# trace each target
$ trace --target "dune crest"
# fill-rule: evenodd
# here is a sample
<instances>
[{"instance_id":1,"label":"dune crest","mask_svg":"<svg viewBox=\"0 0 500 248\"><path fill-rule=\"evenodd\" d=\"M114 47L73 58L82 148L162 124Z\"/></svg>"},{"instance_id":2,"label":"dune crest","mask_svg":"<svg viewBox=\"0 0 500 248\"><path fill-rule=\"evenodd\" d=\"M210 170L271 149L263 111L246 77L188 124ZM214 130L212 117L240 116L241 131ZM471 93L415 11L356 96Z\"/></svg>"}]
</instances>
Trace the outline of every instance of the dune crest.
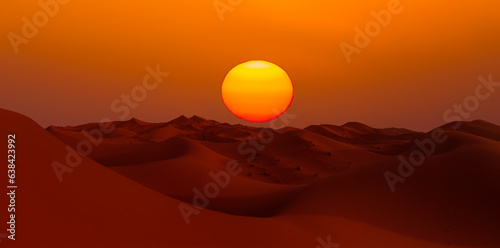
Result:
<instances>
[{"instance_id":1,"label":"dune crest","mask_svg":"<svg viewBox=\"0 0 500 248\"><path fill-rule=\"evenodd\" d=\"M46 246L57 247L76 246L91 246L97 243L110 246L152 246L163 244L169 247L239 247L243 239L247 247L314 247L317 236L332 232L331 239L345 247L495 247L500 244L500 216L497 209L500 190L500 144L497 140L500 127L483 121L464 122L457 130L450 129L452 123L441 127L449 138L392 194L383 178L384 171L398 169L398 155L406 155L414 149L412 138L423 139L430 135L402 129L375 129L361 124L347 124L342 126L318 125L303 129L291 128L276 130L273 141L265 146L254 161L248 162L238 151L239 144L258 134L259 128L223 124L198 117L182 118L166 123L150 123L134 119L115 123L115 132L104 136L101 143L88 157L82 156L82 163L66 176L62 184L57 181L51 166L54 161L64 162L68 146L73 147L86 138L85 133L98 126L94 123L71 127L49 127L45 130L27 117L1 109L1 130L11 130L19 134L19 149L30 156L19 156L19 175L23 175L23 197L20 202L19 232L31 238L17 242L13 247ZM223 171L225 162L237 160L243 169L241 174L231 177L230 182L198 215L193 215L188 227L178 209L179 204L192 204L193 188L200 188L213 181L210 173ZM108 228L106 232L95 234L95 225ZM195 232L198 238L191 238Z\"/></svg>"}]
</instances>

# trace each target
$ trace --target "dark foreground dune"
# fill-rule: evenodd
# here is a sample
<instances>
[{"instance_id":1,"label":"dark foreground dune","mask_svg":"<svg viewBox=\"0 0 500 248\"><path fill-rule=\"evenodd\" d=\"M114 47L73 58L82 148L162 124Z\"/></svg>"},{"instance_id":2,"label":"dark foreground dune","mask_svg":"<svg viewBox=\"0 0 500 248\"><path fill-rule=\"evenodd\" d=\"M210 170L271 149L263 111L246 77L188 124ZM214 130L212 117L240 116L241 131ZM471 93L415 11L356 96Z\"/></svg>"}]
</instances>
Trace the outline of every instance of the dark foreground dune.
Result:
<instances>
[{"instance_id":1,"label":"dark foreground dune","mask_svg":"<svg viewBox=\"0 0 500 248\"><path fill-rule=\"evenodd\" d=\"M168 123L147 123L136 119L113 123L114 131L103 135L102 141L94 131L100 125L90 124L74 127L50 127L45 130L26 116L0 109L1 122L0 129L5 137L10 133L16 133L18 182L19 186L17 240L13 242L3 240L3 244L20 247L42 246L51 247L111 247L316 247L329 236L332 242L343 247L500 247L500 241L500 179L500 127L483 121L465 122L458 128L454 122L441 127L448 140L435 146L434 151L401 182L395 183L393 193L384 175L388 172L398 173L400 157L408 158L413 151L420 149L413 141L432 139L432 133L419 133L404 129L375 129L359 123L348 123L342 126L318 125L303 129L289 128L266 133L272 135L272 142L259 142L261 129L206 120L200 117L180 117ZM207 209L199 209L192 205L195 192L215 183L219 185L214 198L208 197ZM68 154L76 154L70 147L77 149L84 141L96 142L88 156L78 155L82 160L65 161ZM241 172L228 177L224 176L231 161ZM195 211L188 217L182 215L179 207Z\"/></svg>"}]
</instances>

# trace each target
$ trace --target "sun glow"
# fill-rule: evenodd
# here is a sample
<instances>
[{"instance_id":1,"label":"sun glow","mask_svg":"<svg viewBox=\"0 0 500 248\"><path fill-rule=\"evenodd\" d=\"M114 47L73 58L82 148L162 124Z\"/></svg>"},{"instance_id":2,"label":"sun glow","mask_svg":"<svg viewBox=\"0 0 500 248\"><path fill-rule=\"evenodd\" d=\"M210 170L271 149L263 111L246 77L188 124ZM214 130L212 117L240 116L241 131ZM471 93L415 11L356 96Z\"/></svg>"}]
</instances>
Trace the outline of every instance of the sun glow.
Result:
<instances>
[{"instance_id":1,"label":"sun glow","mask_svg":"<svg viewBox=\"0 0 500 248\"><path fill-rule=\"evenodd\" d=\"M289 77L285 71L275 64L265 61L251 61L243 63L235 67L229 72L224 80L222 87L222 98L227 108L235 115L244 120L255 122L263 122L271 120L282 114L287 109L291 102L293 97L293 86Z\"/></svg>"}]
</instances>

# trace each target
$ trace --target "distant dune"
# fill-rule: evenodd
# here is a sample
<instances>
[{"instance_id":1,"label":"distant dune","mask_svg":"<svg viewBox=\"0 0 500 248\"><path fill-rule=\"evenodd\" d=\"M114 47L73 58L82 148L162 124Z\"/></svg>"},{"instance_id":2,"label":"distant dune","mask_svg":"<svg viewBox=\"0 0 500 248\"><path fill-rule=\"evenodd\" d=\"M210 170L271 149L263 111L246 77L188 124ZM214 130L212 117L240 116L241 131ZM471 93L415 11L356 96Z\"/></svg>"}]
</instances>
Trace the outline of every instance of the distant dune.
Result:
<instances>
[{"instance_id":1,"label":"distant dune","mask_svg":"<svg viewBox=\"0 0 500 248\"><path fill-rule=\"evenodd\" d=\"M10 244L20 247L38 246L61 247L71 246L168 247L318 247L317 238L331 236L331 240L343 247L500 247L500 237L500 127L484 121L463 122L457 130L455 122L441 126L448 140L436 146L436 150L392 193L384 177L385 171L398 171L399 156L408 157L418 146L412 141L425 139L433 135L399 128L376 129L360 123L348 123L344 125L315 125L302 129L288 127L281 130L272 130L272 142L253 147L258 154L251 160L251 139L259 136L259 128L221 123L196 116L189 118L182 116L167 123L149 123L135 119L112 123L115 131L103 135L103 140L75 167L59 182L52 165L55 160L64 164L68 151L67 146L77 149L101 125L93 123L72 127L49 127L45 130L27 117L5 110L0 110L0 127L5 137L10 131L17 134L19 185L23 187L19 194L19 240ZM194 189L201 189L214 180L209 174L225 171L227 162L238 161L242 173L230 177L230 181L200 213L190 217L191 223L187 225L179 210L179 203L192 207Z\"/></svg>"}]
</instances>

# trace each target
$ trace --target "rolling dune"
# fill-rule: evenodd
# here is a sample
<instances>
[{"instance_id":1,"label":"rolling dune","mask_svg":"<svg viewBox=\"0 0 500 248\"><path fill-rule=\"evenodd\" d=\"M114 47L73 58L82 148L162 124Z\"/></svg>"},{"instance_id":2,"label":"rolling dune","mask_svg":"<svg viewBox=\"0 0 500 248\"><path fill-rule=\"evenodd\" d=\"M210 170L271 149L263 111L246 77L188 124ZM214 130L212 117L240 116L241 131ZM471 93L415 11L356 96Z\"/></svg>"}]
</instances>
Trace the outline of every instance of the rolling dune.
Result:
<instances>
[{"instance_id":1,"label":"rolling dune","mask_svg":"<svg viewBox=\"0 0 500 248\"><path fill-rule=\"evenodd\" d=\"M14 247L86 247L90 246L157 247L316 247L318 238L325 240L327 236L341 247L496 247L500 245L500 215L498 211L500 187L500 144L498 140L499 126L483 121L464 122L456 131L453 123L441 126L448 140L436 146L435 152L425 157L425 162L391 192L383 174L388 171L397 172L401 156L407 158L418 147L412 139L426 140L432 133L420 133L402 129L374 129L361 124L347 124L343 126L321 125L304 129L289 128L273 132L273 139L250 160L249 155L238 152L238 145L258 135L260 129L209 121L199 117L181 118L165 123L148 123L134 119L123 122L114 122L116 133L105 134L100 144L87 156L80 155L82 161L64 174L60 184L53 168L54 160L65 165L69 147L77 148L79 142L89 138L81 131L99 127L96 123L74 127L50 127L45 130L27 117L5 110L0 110L2 133L16 133L19 194L18 205L18 240L9 244ZM194 189L201 189L215 180L210 173L222 175L228 162L235 160L242 172L229 178L225 187L220 187L217 196L209 199L208 209L199 209L193 206ZM187 206L200 212L189 216L188 225L178 206ZM389 145L383 146L384 136Z\"/></svg>"}]
</instances>

